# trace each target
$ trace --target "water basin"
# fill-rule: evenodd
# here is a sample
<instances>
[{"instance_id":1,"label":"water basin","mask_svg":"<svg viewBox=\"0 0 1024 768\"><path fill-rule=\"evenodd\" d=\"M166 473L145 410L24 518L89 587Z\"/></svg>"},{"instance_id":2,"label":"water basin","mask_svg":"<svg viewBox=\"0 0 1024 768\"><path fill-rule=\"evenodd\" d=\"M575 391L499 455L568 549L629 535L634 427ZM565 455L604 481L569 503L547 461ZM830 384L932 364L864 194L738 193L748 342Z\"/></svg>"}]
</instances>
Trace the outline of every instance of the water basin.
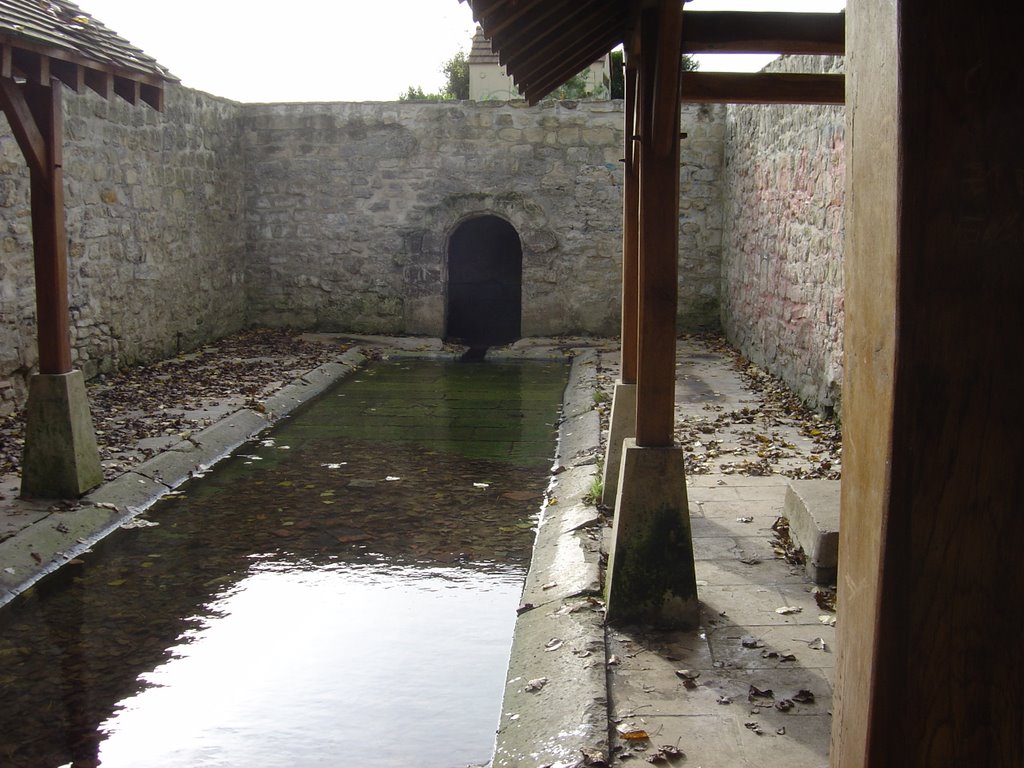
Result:
<instances>
[{"instance_id":1,"label":"water basin","mask_svg":"<svg viewBox=\"0 0 1024 768\"><path fill-rule=\"evenodd\" d=\"M479 363L397 361L363 368L288 421L152 508L132 528L119 531L0 611L0 765L12 768L62 766L243 766L258 768L342 765L450 768L484 764L491 755L514 620L555 445L555 428L567 371L565 363Z\"/></svg>"}]
</instances>

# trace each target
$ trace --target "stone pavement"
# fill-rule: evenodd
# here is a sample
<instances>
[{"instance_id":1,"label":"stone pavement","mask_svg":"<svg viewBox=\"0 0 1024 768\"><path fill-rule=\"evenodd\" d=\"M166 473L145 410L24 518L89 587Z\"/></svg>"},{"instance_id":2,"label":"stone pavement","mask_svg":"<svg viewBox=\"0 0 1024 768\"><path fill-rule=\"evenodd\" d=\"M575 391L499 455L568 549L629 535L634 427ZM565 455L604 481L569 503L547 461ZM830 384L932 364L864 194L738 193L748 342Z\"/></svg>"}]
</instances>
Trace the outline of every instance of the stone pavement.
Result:
<instances>
[{"instance_id":1,"label":"stone pavement","mask_svg":"<svg viewBox=\"0 0 1024 768\"><path fill-rule=\"evenodd\" d=\"M772 525L782 510L787 488L786 478L703 475L689 478L688 490L702 621L699 630L667 632L643 629L608 628L608 680L615 766L657 754L664 745L687 755L686 765L707 768L805 768L828 766L835 630L832 613L819 608L804 570L777 557L772 545Z\"/></svg>"},{"instance_id":2,"label":"stone pavement","mask_svg":"<svg viewBox=\"0 0 1024 768\"><path fill-rule=\"evenodd\" d=\"M840 463L838 451L821 439L829 425L771 402L742 376L732 353L692 339L679 342L677 361L677 438L688 456L687 490L692 526L698 594L702 605L701 628L689 632L611 627L606 628L611 766L626 766L645 762L706 768L821 768L828 765L836 614L819 607L813 585L803 569L778 556L774 524L783 511L790 480L782 474L833 478ZM613 380L617 373L614 356L605 354L606 378Z\"/></svg>"}]
</instances>

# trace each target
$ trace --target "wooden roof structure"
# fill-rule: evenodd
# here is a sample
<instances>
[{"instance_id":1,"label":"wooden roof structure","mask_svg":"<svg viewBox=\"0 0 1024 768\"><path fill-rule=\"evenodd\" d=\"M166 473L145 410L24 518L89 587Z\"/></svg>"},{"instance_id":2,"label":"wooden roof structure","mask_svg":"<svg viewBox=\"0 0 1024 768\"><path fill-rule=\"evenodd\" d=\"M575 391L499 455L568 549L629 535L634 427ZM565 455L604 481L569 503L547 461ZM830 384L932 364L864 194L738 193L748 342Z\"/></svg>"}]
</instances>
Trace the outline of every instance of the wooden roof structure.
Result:
<instances>
[{"instance_id":1,"label":"wooden roof structure","mask_svg":"<svg viewBox=\"0 0 1024 768\"><path fill-rule=\"evenodd\" d=\"M609 621L681 628L697 627L699 612L682 449L674 440L678 285L681 112L682 102L844 104L844 74L728 73L682 72L684 53L759 53L840 55L845 53L845 14L684 12L684 0L465 0L502 63L527 101L534 104L592 62L622 44L625 67L621 364L605 460L605 489L616 483L614 530L606 575L606 616ZM666 545L656 551L637 543L657 540ZM619 392L631 392L620 407Z\"/></svg>"},{"instance_id":2,"label":"wooden roof structure","mask_svg":"<svg viewBox=\"0 0 1024 768\"><path fill-rule=\"evenodd\" d=\"M529 102L534 104L588 65L618 46L637 42L639 12L652 3L639 0L459 0L469 4L478 23L519 90ZM683 14L681 53L761 53L842 55L845 49L845 13L771 13L688 11ZM843 75L767 73L735 74L688 72L682 76L682 101L749 103L843 103Z\"/></svg>"},{"instance_id":3,"label":"wooden roof structure","mask_svg":"<svg viewBox=\"0 0 1024 768\"><path fill-rule=\"evenodd\" d=\"M114 94L133 104L141 101L160 111L163 107L163 89L165 82L178 80L169 71L152 58L68 0L0 0L0 76L47 85L53 76L76 93L87 87L107 99Z\"/></svg>"},{"instance_id":4,"label":"wooden roof structure","mask_svg":"<svg viewBox=\"0 0 1024 768\"><path fill-rule=\"evenodd\" d=\"M40 378L64 393L56 399L30 386L22 479L23 496L51 498L78 496L103 479L83 384L73 375L70 338L63 176L63 87L79 93L87 87L107 99L117 96L134 105L142 102L161 112L164 107L164 84L177 79L155 61L68 0L0 0L0 104L30 170L33 248Z\"/></svg>"}]
</instances>

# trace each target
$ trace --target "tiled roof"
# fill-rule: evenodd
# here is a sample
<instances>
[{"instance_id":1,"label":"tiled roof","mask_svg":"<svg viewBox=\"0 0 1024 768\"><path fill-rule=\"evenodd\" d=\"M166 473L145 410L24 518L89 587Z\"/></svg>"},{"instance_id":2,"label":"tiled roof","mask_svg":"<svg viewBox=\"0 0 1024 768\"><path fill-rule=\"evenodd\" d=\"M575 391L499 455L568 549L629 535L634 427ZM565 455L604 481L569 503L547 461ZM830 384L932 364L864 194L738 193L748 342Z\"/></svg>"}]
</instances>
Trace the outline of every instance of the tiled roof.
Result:
<instances>
[{"instance_id":1,"label":"tiled roof","mask_svg":"<svg viewBox=\"0 0 1024 768\"><path fill-rule=\"evenodd\" d=\"M467 60L467 64L500 64L498 54L493 52L491 44L485 36L481 27L477 25L475 34L472 40L472 45L470 53Z\"/></svg>"},{"instance_id":2,"label":"tiled roof","mask_svg":"<svg viewBox=\"0 0 1024 768\"><path fill-rule=\"evenodd\" d=\"M0 43L16 48L24 47L49 56L87 66L97 66L123 76L139 76L148 82L155 78L162 80L177 80L168 71L152 58L68 0L0 0Z\"/></svg>"}]
</instances>

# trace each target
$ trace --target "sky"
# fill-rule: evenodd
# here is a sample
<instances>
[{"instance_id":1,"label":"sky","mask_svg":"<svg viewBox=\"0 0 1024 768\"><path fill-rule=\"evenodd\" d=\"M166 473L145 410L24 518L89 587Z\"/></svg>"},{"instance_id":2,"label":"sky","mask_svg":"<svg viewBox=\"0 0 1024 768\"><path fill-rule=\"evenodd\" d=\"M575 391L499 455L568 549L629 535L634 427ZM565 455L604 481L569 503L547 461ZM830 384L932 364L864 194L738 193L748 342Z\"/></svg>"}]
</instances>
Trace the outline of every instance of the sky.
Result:
<instances>
[{"instance_id":1,"label":"sky","mask_svg":"<svg viewBox=\"0 0 1024 768\"><path fill-rule=\"evenodd\" d=\"M468 4L454 0L305 0L291 3L280 0L75 0L83 10L160 62L189 87L243 102L396 100L410 86L421 86L426 93L440 91L445 79L440 67L458 51L468 51L475 27ZM694 0L686 8L696 10L837 11L845 6L845 0ZM698 57L703 71L754 71L761 68L772 56L718 57Z\"/></svg>"}]
</instances>

